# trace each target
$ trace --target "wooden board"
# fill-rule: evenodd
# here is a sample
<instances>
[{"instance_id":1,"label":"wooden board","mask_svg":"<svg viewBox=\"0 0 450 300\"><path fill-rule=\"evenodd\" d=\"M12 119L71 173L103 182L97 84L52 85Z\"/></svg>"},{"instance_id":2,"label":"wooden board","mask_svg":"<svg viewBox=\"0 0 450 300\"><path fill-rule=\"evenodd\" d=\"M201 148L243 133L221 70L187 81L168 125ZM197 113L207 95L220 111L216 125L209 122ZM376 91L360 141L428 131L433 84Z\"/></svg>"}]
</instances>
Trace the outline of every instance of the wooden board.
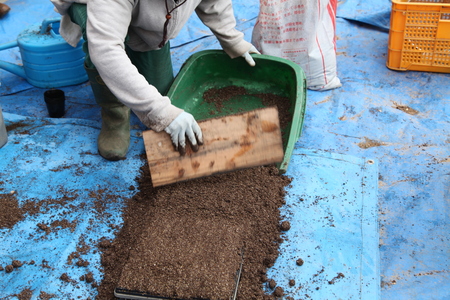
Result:
<instances>
[{"instance_id":1,"label":"wooden board","mask_svg":"<svg viewBox=\"0 0 450 300\"><path fill-rule=\"evenodd\" d=\"M174 148L169 135L164 132L157 132L150 130L143 132L143 137L153 185L155 187L223 172L281 162L284 155L277 107L269 107L239 114L206 120L198 122L202 130L205 145L200 146L198 152L194 152L187 146L185 156L181 156Z\"/></svg>"}]
</instances>

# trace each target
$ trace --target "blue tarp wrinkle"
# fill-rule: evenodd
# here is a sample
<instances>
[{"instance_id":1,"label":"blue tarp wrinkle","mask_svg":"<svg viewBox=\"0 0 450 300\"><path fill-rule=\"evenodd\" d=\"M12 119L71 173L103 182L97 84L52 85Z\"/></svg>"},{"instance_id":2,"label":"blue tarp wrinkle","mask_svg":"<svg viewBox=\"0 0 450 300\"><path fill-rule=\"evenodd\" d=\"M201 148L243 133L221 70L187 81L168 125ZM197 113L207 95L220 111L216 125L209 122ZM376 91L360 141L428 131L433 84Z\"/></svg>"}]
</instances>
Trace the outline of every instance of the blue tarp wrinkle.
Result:
<instances>
[{"instance_id":1,"label":"blue tarp wrinkle","mask_svg":"<svg viewBox=\"0 0 450 300\"><path fill-rule=\"evenodd\" d=\"M390 24L390 8L392 4L390 0L367 1L361 0L342 0L338 2L337 17L343 18L348 20L355 21L371 25L377 27L382 30L389 30Z\"/></svg>"},{"instance_id":2,"label":"blue tarp wrinkle","mask_svg":"<svg viewBox=\"0 0 450 300\"><path fill-rule=\"evenodd\" d=\"M449 74L418 72L396 72L386 68L387 43L391 2L387 0L339 0L337 24L337 53L338 75L343 85L340 89L323 92L307 91L307 106L303 132L297 143L287 174L293 178L292 185L287 188L286 203L281 212L284 218L291 222L292 228L285 233L278 260L268 274L294 299L437 299L450 299L449 268L449 179L450 105ZM4 267L14 260L28 262L10 273L0 270L0 299L18 299L15 295L28 288L33 291L33 299L37 299L40 293L54 294L56 299L96 298L96 288L78 279L91 272L96 283L101 281L100 254L96 245L103 238L112 238L123 222L121 214L125 199L133 196L144 150L141 132L146 128L132 115L132 141L128 158L119 162L106 162L97 154L96 139L100 126L100 110L95 103L88 83L62 88L66 96L66 115L60 119L49 119L43 99L43 89L35 88L16 75L0 70L0 100L6 125L10 128L7 143L0 151L0 193L14 192L20 205L35 203L41 204L41 212L27 215L11 229L0 229L0 264ZM57 16L49 0L8 0L11 12L0 21L0 43L12 42L21 31L31 25ZM198 18L193 16L177 38L171 42L174 71L178 72L185 61L194 52L207 49L220 49L220 45ZM239 28L249 41L258 12L259 1L233 1ZM0 60L21 64L19 48L0 51ZM77 267L76 262L81 259L90 263L87 267ZM294 262L301 257L305 263L300 267ZM67 274L66 282L60 279L61 274ZM295 285L290 287L287 282L295 279ZM44 224L52 229L46 232Z\"/></svg>"}]
</instances>

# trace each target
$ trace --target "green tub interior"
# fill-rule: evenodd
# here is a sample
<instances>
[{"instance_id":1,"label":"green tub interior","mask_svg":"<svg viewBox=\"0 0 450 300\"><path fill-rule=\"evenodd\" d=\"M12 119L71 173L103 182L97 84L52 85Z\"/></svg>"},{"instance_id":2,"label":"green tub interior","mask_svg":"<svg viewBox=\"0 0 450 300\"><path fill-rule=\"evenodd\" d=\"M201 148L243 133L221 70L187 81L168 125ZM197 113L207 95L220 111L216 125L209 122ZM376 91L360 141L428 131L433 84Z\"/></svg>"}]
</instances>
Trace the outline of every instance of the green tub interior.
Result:
<instances>
[{"instance_id":1,"label":"green tub interior","mask_svg":"<svg viewBox=\"0 0 450 300\"><path fill-rule=\"evenodd\" d=\"M292 120L282 130L284 153L284 160L277 166L282 174L286 171L296 142L301 134L304 118L306 99L306 77L303 71L297 64L285 59L264 55L252 55L256 63L254 67L249 66L243 58L230 59L228 55L221 50L204 50L194 54L185 62L170 88L168 95L174 105L192 114L197 120L201 120L239 113L265 107L260 98L251 94L269 93L284 97L290 102L289 111ZM215 104L206 102L202 95L211 88L223 88L229 86L245 87L247 94L238 95L224 102L220 110L216 108Z\"/></svg>"}]
</instances>

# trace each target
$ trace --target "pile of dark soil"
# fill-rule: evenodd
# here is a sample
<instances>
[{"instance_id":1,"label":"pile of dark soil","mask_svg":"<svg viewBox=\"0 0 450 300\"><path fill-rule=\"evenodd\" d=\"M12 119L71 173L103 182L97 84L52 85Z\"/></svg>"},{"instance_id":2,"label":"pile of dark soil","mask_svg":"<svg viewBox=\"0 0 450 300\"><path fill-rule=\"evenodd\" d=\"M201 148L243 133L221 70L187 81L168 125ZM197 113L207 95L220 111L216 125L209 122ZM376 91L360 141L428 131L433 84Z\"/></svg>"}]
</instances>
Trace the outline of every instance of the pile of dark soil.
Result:
<instances>
[{"instance_id":1,"label":"pile of dark soil","mask_svg":"<svg viewBox=\"0 0 450 300\"><path fill-rule=\"evenodd\" d=\"M239 286L238 299L272 299L282 297L283 291L281 287L270 287L274 293L269 295L264 293L263 284L268 281L266 270L273 265L277 257L282 231L288 230L286 222L282 223L279 209L284 203L285 188L292 180L279 174L276 166L267 166L231 172L156 188L152 187L148 164L141 167L141 175L137 179L139 183L139 192L126 205L124 213L124 226L113 241L102 241L99 246L103 249L102 258L102 265L104 269L104 279L100 285L98 299L112 299L115 288L125 291L135 291L155 296L188 299L229 299L235 287L236 273L242 263L242 272ZM246 88L232 86L219 89L209 89L203 96L206 102L214 103L219 112L231 98L248 94ZM281 127L285 129L292 120L290 114L291 104L289 99L268 93L250 95L260 98L264 106L278 106Z\"/></svg>"},{"instance_id":2,"label":"pile of dark soil","mask_svg":"<svg viewBox=\"0 0 450 300\"><path fill-rule=\"evenodd\" d=\"M116 286L127 290L136 290L154 295L185 298L228 299L234 286L235 275L241 261L241 251L244 250L242 275L239 287L238 299L275 299L275 295L265 295L262 283L267 281L266 271L276 260L281 239L281 220L279 208L284 204L285 187L292 181L287 177L278 174L278 170L273 166L260 167L212 176L157 188L152 187L148 165L143 165L139 179L139 191L128 203L124 212L124 226L113 241L104 240L98 245L102 250L102 265L104 269L104 278L99 287L98 299L114 299L113 292Z\"/></svg>"}]
</instances>

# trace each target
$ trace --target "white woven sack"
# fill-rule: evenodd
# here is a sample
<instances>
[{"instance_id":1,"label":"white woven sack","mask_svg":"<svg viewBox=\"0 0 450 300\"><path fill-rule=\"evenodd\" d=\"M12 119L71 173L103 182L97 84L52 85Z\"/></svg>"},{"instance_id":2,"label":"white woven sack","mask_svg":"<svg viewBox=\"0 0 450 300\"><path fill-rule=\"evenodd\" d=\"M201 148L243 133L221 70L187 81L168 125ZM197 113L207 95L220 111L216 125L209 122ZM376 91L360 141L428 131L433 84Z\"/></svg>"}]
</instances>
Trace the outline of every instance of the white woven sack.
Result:
<instances>
[{"instance_id":1,"label":"white woven sack","mask_svg":"<svg viewBox=\"0 0 450 300\"><path fill-rule=\"evenodd\" d=\"M260 11L252 35L252 44L263 54L281 57L292 61L300 65L307 75L307 84L309 89L322 91L340 87L341 83L337 76L335 31L337 0L260 0Z\"/></svg>"}]
</instances>

